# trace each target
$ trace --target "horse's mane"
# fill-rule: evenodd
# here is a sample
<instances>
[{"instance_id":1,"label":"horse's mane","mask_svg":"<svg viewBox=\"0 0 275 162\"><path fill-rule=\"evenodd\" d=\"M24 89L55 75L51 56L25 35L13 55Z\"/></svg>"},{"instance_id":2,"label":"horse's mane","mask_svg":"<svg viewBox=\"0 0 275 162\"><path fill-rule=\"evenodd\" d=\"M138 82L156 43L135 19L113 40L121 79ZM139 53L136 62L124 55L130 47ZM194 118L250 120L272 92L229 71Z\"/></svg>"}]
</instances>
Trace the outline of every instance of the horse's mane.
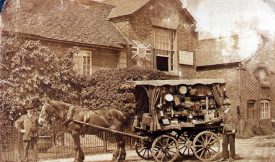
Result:
<instances>
[{"instance_id":1,"label":"horse's mane","mask_svg":"<svg viewBox=\"0 0 275 162\"><path fill-rule=\"evenodd\" d=\"M71 104L60 101L54 100L49 100L48 102L54 105L62 105L67 107L71 106Z\"/></svg>"},{"instance_id":2,"label":"horse's mane","mask_svg":"<svg viewBox=\"0 0 275 162\"><path fill-rule=\"evenodd\" d=\"M62 101L54 100L49 100L48 102L55 106L59 106L60 108L60 106L66 108L68 108L72 106L75 107L76 110L80 109L81 110L86 110L84 109L90 110L88 108L79 106L77 105L67 103Z\"/></svg>"}]
</instances>

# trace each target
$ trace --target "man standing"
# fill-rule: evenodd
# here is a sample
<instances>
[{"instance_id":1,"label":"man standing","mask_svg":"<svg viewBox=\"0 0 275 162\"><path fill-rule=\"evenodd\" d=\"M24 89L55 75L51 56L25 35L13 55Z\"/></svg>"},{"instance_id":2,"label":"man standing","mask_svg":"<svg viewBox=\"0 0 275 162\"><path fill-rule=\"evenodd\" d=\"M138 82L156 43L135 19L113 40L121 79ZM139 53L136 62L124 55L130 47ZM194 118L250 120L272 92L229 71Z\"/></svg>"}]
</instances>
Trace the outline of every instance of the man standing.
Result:
<instances>
[{"instance_id":1,"label":"man standing","mask_svg":"<svg viewBox=\"0 0 275 162\"><path fill-rule=\"evenodd\" d=\"M23 138L24 152L23 157L25 162L27 162L29 159L29 152L31 149L34 153L34 160L37 160L37 147L38 129L38 117L34 108L32 104L27 104L25 108L27 109L27 114L26 114L22 116L15 122L15 127L20 131L18 132L23 133Z\"/></svg>"},{"instance_id":2,"label":"man standing","mask_svg":"<svg viewBox=\"0 0 275 162\"><path fill-rule=\"evenodd\" d=\"M236 122L237 119L235 115L233 110L231 109L231 105L228 98L227 97L224 101L223 106L224 109L222 114L224 126L223 133L222 152L222 159L219 161L227 161L228 158L230 162L231 161L234 160L235 156L235 135L237 126ZM228 146L230 147L230 151L228 151Z\"/></svg>"}]
</instances>

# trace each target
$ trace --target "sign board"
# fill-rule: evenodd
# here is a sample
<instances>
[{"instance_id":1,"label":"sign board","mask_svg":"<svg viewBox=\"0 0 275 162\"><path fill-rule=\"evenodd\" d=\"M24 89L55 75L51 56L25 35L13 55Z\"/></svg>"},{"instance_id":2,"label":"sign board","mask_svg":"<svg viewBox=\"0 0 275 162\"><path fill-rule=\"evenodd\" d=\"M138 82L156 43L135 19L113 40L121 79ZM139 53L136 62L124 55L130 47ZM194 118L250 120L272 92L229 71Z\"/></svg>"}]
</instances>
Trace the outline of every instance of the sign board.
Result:
<instances>
[{"instance_id":1,"label":"sign board","mask_svg":"<svg viewBox=\"0 0 275 162\"><path fill-rule=\"evenodd\" d=\"M193 52L185 51L179 51L179 64L190 65L194 65L194 56Z\"/></svg>"}]
</instances>

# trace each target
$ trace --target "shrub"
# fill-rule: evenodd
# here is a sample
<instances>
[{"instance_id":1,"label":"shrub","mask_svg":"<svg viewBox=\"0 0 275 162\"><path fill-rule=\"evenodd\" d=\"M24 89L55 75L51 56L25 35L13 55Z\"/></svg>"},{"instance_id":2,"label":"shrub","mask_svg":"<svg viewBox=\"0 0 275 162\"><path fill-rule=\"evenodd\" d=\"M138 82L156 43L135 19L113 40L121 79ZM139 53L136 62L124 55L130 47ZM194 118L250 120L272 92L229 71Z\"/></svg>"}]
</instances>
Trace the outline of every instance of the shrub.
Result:
<instances>
[{"instance_id":1,"label":"shrub","mask_svg":"<svg viewBox=\"0 0 275 162\"><path fill-rule=\"evenodd\" d=\"M84 105L92 108L93 109L99 109L114 108L131 113L133 113L135 108L135 97L131 91L124 91L120 89L122 84L127 81L144 80L144 79L151 80L156 80L167 79L166 75L159 71L147 69L143 69L136 67L129 68L111 70L107 70L99 71L93 74L92 78L95 83L93 86L89 86L83 89L81 93Z\"/></svg>"},{"instance_id":2,"label":"shrub","mask_svg":"<svg viewBox=\"0 0 275 162\"><path fill-rule=\"evenodd\" d=\"M1 92L0 101L0 124L13 123L24 111L24 103L29 100L33 101L35 106L39 109L42 104L41 99L48 98L66 102L73 104L77 104L95 109L114 108L132 113L134 111L135 103L135 99L133 94L129 92L120 90L120 85L124 82L130 80L157 79L166 79L164 73L158 71L141 69L136 67L121 69L99 71L90 76L78 76L73 70L73 54L79 51L78 47L71 48L61 57L54 53L46 46L39 41L27 40L21 42L12 34L2 38L3 42L1 45L0 69L1 73L0 78L0 88Z\"/></svg>"}]
</instances>

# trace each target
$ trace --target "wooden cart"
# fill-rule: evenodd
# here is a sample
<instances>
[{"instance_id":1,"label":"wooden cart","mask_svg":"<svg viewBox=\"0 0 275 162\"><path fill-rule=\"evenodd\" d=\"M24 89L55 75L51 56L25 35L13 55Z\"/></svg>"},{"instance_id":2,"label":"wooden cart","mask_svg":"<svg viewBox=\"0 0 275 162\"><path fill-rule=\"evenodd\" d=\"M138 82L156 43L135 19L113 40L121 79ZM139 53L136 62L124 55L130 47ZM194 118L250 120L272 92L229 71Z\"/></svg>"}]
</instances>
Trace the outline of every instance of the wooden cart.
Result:
<instances>
[{"instance_id":1,"label":"wooden cart","mask_svg":"<svg viewBox=\"0 0 275 162\"><path fill-rule=\"evenodd\" d=\"M225 82L221 79L195 79L193 80L157 80L135 81L128 82L124 85L130 88L134 88L134 93L136 97L136 114L134 123L134 127L137 137L147 137L145 138L138 138L135 145L136 152L141 158L146 159L154 158L158 162L171 162L177 159L178 155L187 156L195 156L202 161L212 161L220 151L220 145L219 134L223 131L222 122L220 116L224 100L227 98L225 94Z\"/></svg>"}]
</instances>

